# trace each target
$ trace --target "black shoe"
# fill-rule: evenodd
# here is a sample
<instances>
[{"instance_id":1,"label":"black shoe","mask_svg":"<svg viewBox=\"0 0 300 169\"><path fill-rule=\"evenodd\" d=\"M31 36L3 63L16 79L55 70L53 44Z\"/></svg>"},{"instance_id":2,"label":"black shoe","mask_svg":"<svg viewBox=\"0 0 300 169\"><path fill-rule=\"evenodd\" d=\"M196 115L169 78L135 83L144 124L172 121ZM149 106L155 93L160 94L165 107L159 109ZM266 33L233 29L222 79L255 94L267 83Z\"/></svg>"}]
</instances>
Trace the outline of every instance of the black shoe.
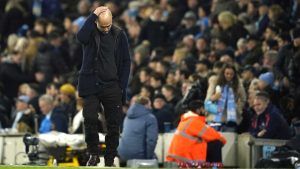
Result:
<instances>
[{"instance_id":1,"label":"black shoe","mask_svg":"<svg viewBox=\"0 0 300 169\"><path fill-rule=\"evenodd\" d=\"M86 166L97 166L97 165L100 161L99 156L97 155L90 155L88 162L87 161Z\"/></svg>"},{"instance_id":2,"label":"black shoe","mask_svg":"<svg viewBox=\"0 0 300 169\"><path fill-rule=\"evenodd\" d=\"M110 160L105 159L105 167L115 167L114 162L114 160L112 159L108 159Z\"/></svg>"}]
</instances>

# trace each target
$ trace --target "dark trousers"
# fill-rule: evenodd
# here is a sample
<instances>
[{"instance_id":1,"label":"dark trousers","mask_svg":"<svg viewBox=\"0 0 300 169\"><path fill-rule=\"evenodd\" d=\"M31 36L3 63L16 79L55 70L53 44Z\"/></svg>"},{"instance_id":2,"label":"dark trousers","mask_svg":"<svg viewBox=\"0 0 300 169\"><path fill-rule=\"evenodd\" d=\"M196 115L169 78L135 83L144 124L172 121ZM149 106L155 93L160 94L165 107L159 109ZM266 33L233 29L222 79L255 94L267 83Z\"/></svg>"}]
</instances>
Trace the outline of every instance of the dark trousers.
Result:
<instances>
[{"instance_id":1,"label":"dark trousers","mask_svg":"<svg viewBox=\"0 0 300 169\"><path fill-rule=\"evenodd\" d=\"M214 141L208 142L207 147L207 154L206 161L209 162L222 162L222 147L223 145L221 141L218 140Z\"/></svg>"},{"instance_id":2,"label":"dark trousers","mask_svg":"<svg viewBox=\"0 0 300 169\"><path fill-rule=\"evenodd\" d=\"M84 119L85 133L85 140L87 144L87 148L90 154L95 155L99 154L99 149L98 144L99 146L98 125L98 113L100 109L100 104L102 104L104 108L104 112L107 128L107 133L105 137L106 151L104 156L105 160L105 164L110 165L109 163L112 163L114 158L117 154L117 149L119 142L119 137L120 133L119 131L120 121L122 110L122 103L121 99L122 97L122 93L121 89L117 83L108 88L102 89L98 94L85 97L84 98L83 115Z\"/></svg>"}]
</instances>

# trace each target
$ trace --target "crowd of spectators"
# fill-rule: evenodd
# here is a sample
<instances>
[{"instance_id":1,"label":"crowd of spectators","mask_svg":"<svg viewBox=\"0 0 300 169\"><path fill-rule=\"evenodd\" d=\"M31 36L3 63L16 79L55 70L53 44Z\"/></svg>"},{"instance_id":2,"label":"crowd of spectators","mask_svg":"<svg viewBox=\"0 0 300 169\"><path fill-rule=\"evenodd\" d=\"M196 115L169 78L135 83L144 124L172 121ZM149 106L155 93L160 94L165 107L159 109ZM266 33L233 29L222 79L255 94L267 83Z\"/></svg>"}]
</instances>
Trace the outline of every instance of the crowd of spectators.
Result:
<instances>
[{"instance_id":1,"label":"crowd of spectators","mask_svg":"<svg viewBox=\"0 0 300 169\"><path fill-rule=\"evenodd\" d=\"M138 96L149 97L152 102L153 113L158 122L158 128L160 133L166 132L176 128L181 114L185 112L185 102L187 98L203 100L218 104L218 110L227 113L222 115L210 113L207 117L208 122L219 122L226 125L222 130L232 131L240 133L250 130L258 119L260 113L256 113L260 102L255 100L257 90L267 92L267 103L276 108L266 109L265 114L280 116L290 125L300 120L300 79L300 0L294 0L115 0L111 1L77 0L1 0L0 5L0 118L2 128L14 128L23 131L26 125L25 131L38 132L46 132L52 130L71 133L82 132L80 128L82 121L82 99L76 95L77 73L80 69L82 58L82 49L76 38L76 34L83 24L87 16L98 6L105 5L111 10L114 18L114 24L124 29L127 33L131 51L132 63L128 90L128 102L122 107L125 114L129 106L133 104ZM31 121L38 117L38 126ZM274 121L267 120L267 124L263 123L262 128ZM23 125L23 129L19 129L18 124ZM103 125L99 124L100 128L104 131ZM100 106L99 112L103 111Z\"/></svg>"}]
</instances>

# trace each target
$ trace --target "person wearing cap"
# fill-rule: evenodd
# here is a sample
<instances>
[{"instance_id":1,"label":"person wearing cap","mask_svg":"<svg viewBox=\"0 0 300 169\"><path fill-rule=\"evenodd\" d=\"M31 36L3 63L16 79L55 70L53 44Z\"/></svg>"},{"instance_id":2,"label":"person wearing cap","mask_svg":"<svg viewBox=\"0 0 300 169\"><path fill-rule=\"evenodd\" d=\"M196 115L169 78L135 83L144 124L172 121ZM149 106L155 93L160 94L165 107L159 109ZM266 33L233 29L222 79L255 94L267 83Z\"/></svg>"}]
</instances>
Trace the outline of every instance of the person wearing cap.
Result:
<instances>
[{"instance_id":1,"label":"person wearing cap","mask_svg":"<svg viewBox=\"0 0 300 169\"><path fill-rule=\"evenodd\" d=\"M151 102L149 98L142 96L138 96L134 104L130 106L126 114L124 122L122 135L118 149L118 152L122 161L126 161L132 159L155 159L155 154L154 152L158 137L158 125L157 120L152 113L151 106Z\"/></svg>"},{"instance_id":2,"label":"person wearing cap","mask_svg":"<svg viewBox=\"0 0 300 169\"><path fill-rule=\"evenodd\" d=\"M208 162L222 162L221 147L226 144L226 139L218 132L213 128L207 125L205 119L205 112L203 102L199 100L194 100L188 103L188 111L182 115L178 126L171 142L166 159L167 161L181 163L179 162L188 163L199 163L207 161ZM215 142L211 145L215 146L208 146L209 142ZM208 147L211 149L209 151Z\"/></svg>"},{"instance_id":3,"label":"person wearing cap","mask_svg":"<svg viewBox=\"0 0 300 169\"><path fill-rule=\"evenodd\" d=\"M195 35L199 33L200 31L199 27L196 25L197 17L195 13L196 12L191 11L187 11L184 15L184 16L181 21L181 25L175 30L174 34L171 38L172 40L174 39L175 41L180 40L185 36L188 35Z\"/></svg>"},{"instance_id":4,"label":"person wearing cap","mask_svg":"<svg viewBox=\"0 0 300 169\"><path fill-rule=\"evenodd\" d=\"M21 132L30 132L34 133L34 120L33 116L32 111L29 106L30 97L29 99L29 97L25 95L21 95L16 98L16 102L15 104L16 108L16 112L11 128L14 130Z\"/></svg>"},{"instance_id":5,"label":"person wearing cap","mask_svg":"<svg viewBox=\"0 0 300 169\"><path fill-rule=\"evenodd\" d=\"M255 113L251 120L251 124L249 130L250 134L254 136L254 137L272 139L289 139L291 136L291 132L289 128L289 126L286 120L283 116L279 109L274 106L270 100L270 97L268 93L263 91L260 91L256 93L254 100L253 106Z\"/></svg>"},{"instance_id":6,"label":"person wearing cap","mask_svg":"<svg viewBox=\"0 0 300 169\"><path fill-rule=\"evenodd\" d=\"M117 149L119 142L119 130L121 121L122 109L122 104L125 104L127 97L126 90L130 71L131 63L128 40L125 31L114 25L111 11L106 6L100 6L87 17L87 19L77 34L77 38L82 45L83 49L83 57L81 69L79 72L78 81L78 88L79 96L84 99L83 111L85 132L85 140L87 144L87 150L90 156L86 166L96 166L100 161L98 144L99 146L98 127L98 115L100 103L103 105L107 127L107 133L105 137L106 151L105 150L104 160L105 166L113 166L115 157L117 156Z\"/></svg>"}]
</instances>

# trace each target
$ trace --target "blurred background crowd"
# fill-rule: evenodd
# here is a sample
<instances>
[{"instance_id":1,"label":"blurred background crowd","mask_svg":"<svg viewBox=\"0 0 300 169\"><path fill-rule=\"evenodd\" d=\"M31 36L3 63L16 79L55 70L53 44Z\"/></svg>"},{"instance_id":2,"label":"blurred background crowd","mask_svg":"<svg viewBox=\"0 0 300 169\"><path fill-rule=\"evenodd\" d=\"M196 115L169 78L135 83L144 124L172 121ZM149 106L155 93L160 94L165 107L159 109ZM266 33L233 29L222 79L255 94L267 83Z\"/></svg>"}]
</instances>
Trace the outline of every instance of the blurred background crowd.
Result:
<instances>
[{"instance_id":1,"label":"blurred background crowd","mask_svg":"<svg viewBox=\"0 0 300 169\"><path fill-rule=\"evenodd\" d=\"M266 91L274 108L267 110L279 112L290 126L300 119L300 96L300 0L110 0L71 0L0 0L0 123L2 128L9 128L21 132L27 131L44 133L53 130L69 133L82 133L82 99L76 95L77 76L82 60L82 49L76 38L76 34L83 24L88 15L98 6L105 5L113 12L114 24L124 29L127 33L131 51L132 61L131 74L128 89L128 103L123 106L124 115L137 96L144 96L150 98L152 102L153 113L158 121L159 132L163 133L177 127L181 114L185 113L185 102L198 99L209 101L216 101L223 97L216 94L216 86L224 86L229 83L233 91L229 97L234 103L237 114L234 132L243 133L254 127L257 120L256 113L260 107L255 108L254 99L257 90ZM228 118L220 120L221 124L227 124ZM101 131L105 132L104 125L99 124ZM215 119L210 120L210 115L206 118L213 123Z\"/></svg>"}]
</instances>

